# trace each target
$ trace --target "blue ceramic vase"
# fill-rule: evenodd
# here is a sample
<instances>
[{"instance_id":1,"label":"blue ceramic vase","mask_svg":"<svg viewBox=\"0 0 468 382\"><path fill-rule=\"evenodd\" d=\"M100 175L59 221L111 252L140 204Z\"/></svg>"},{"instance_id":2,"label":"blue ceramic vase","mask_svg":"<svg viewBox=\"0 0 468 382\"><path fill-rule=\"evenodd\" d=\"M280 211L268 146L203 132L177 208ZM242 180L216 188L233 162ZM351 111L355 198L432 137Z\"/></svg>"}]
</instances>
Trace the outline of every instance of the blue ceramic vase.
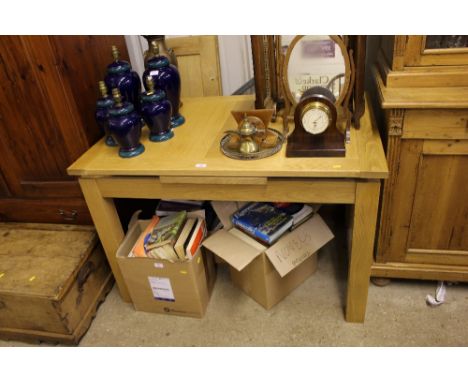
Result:
<instances>
[{"instance_id":1,"label":"blue ceramic vase","mask_svg":"<svg viewBox=\"0 0 468 382\"><path fill-rule=\"evenodd\" d=\"M142 125L140 115L135 111L134 107L131 103L122 101L122 98L118 89L116 88L112 90L114 105L109 111L109 131L120 146L119 155L124 158L128 158L136 156L144 152L144 147L140 142Z\"/></svg>"},{"instance_id":2,"label":"blue ceramic vase","mask_svg":"<svg viewBox=\"0 0 468 382\"><path fill-rule=\"evenodd\" d=\"M108 124L109 114L109 109L113 107L114 103L112 97L108 95L106 87L104 81L100 81L99 86L101 93L101 98L98 99L96 103L95 118L96 121L101 130L105 135L105 141L106 145L113 147L118 145L117 144L110 133Z\"/></svg>"},{"instance_id":3,"label":"blue ceramic vase","mask_svg":"<svg viewBox=\"0 0 468 382\"><path fill-rule=\"evenodd\" d=\"M140 110L140 104L139 97L141 90L141 82L139 76L136 72L131 70L131 66L127 61L119 60L119 52L116 46L112 46L112 53L115 60L107 66L107 73L105 77L105 83L108 89L118 88L125 101L129 102L134 105L134 106L139 113Z\"/></svg>"},{"instance_id":4,"label":"blue ceramic vase","mask_svg":"<svg viewBox=\"0 0 468 382\"><path fill-rule=\"evenodd\" d=\"M174 136L171 125L171 121L172 107L170 102L166 98L164 91L159 89L155 90L153 81L151 75L146 78L145 84L148 90L141 94L141 105L143 118L150 131L150 135L149 139L154 142L160 142L168 140Z\"/></svg>"},{"instance_id":5,"label":"blue ceramic vase","mask_svg":"<svg viewBox=\"0 0 468 382\"><path fill-rule=\"evenodd\" d=\"M144 73L144 78L147 78L148 74L152 76L156 88L164 91L172 106L172 112L171 123L172 129L181 125L186 121L179 111L180 105L181 81L178 69L173 65L171 65L167 57L158 54L147 61L147 67ZM145 84L145 89L148 90L146 83Z\"/></svg>"}]
</instances>

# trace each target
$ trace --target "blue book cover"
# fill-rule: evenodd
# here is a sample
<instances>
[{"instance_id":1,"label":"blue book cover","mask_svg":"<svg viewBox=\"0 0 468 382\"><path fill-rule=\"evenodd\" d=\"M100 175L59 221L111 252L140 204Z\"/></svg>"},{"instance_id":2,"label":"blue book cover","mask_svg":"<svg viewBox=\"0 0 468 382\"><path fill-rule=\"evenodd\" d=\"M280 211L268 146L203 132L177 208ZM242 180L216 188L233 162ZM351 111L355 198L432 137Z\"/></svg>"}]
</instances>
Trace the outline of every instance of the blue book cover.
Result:
<instances>
[{"instance_id":1,"label":"blue book cover","mask_svg":"<svg viewBox=\"0 0 468 382\"><path fill-rule=\"evenodd\" d=\"M250 203L232 215L232 220L233 224L251 235L268 244L272 244L277 239L287 230L292 226L293 218L279 209L268 203L262 203L256 202L254 203Z\"/></svg>"}]
</instances>

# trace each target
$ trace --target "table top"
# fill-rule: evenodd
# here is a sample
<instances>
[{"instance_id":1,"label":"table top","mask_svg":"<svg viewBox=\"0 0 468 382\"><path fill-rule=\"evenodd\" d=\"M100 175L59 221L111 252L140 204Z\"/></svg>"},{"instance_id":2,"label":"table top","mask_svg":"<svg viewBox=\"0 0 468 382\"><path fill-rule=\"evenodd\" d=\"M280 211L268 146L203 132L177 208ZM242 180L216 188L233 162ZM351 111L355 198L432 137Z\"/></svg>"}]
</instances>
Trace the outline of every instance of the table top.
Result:
<instances>
[{"instance_id":1,"label":"table top","mask_svg":"<svg viewBox=\"0 0 468 382\"><path fill-rule=\"evenodd\" d=\"M238 160L225 157L220 150L220 141L225 130L236 129L236 124L230 110L249 110L254 108L254 96L241 96L209 97L184 98L181 113L186 119L185 124L173 130L176 136L168 141L159 143L149 141L147 127L142 130L142 142L145 147L145 153L133 158L119 158L118 148L106 146L103 138L93 146L68 168L68 174L85 177L116 176L178 176L271 177L372 178L386 178L388 174L388 167L379 134L367 109L361 121L360 130L352 129L350 143L346 145L346 156L341 158L287 158L285 154L286 144L282 147L281 151L270 157L256 160ZM269 126L282 132L282 121L279 117L277 121Z\"/></svg>"}]
</instances>

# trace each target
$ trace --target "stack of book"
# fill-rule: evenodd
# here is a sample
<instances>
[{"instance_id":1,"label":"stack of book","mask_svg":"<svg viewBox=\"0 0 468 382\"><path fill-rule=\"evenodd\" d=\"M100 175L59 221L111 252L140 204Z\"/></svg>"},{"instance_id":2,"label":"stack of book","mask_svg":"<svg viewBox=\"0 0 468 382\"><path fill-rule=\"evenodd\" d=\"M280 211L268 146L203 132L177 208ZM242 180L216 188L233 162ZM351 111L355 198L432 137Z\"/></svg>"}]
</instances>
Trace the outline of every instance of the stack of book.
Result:
<instances>
[{"instance_id":1,"label":"stack of book","mask_svg":"<svg viewBox=\"0 0 468 382\"><path fill-rule=\"evenodd\" d=\"M314 211L313 207L305 204L295 203L269 203L253 202L246 205L232 215L232 221L233 225L263 244L267 245L271 245L287 232L296 228L303 223L313 215Z\"/></svg>"},{"instance_id":2,"label":"stack of book","mask_svg":"<svg viewBox=\"0 0 468 382\"><path fill-rule=\"evenodd\" d=\"M188 215L187 211L183 210L162 217L155 215L151 220L148 226L141 234L131 251L128 257L147 257L167 260L171 262L178 262L192 259L200 246L207 233L205 219L194 215Z\"/></svg>"},{"instance_id":3,"label":"stack of book","mask_svg":"<svg viewBox=\"0 0 468 382\"><path fill-rule=\"evenodd\" d=\"M204 201L186 200L171 200L161 199L158 203L156 208L155 215L161 217L170 215L176 212L185 211L189 212L192 211L196 211L204 209L203 207Z\"/></svg>"},{"instance_id":4,"label":"stack of book","mask_svg":"<svg viewBox=\"0 0 468 382\"><path fill-rule=\"evenodd\" d=\"M213 231L220 228L220 224L219 220L210 203L205 201L187 200L173 200L161 199L158 204L156 208L155 215L161 217L173 214L177 212L183 211L192 212L202 212L205 218L205 222L207 227L208 232Z\"/></svg>"}]
</instances>

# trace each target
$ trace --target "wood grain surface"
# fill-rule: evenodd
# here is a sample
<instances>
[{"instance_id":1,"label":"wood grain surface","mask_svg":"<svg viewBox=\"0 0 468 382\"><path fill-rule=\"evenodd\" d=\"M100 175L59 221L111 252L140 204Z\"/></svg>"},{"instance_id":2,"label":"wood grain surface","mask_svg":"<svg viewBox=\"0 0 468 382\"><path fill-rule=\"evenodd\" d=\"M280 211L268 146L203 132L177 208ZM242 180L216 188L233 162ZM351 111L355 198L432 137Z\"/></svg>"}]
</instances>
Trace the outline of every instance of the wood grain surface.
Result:
<instances>
[{"instance_id":1,"label":"wood grain surface","mask_svg":"<svg viewBox=\"0 0 468 382\"><path fill-rule=\"evenodd\" d=\"M105 146L102 140L96 144L67 169L70 175L87 176L115 176L119 175L138 176L188 176L294 177L310 178L315 177L384 178L389 174L378 131L372 126L367 111L363 116L360 130L351 129L351 141L347 146L346 156L342 158L286 158L284 145L280 152L268 158L251 161L244 161L227 158L220 152L219 143L225 130L236 128L235 119L230 115L232 110L246 110L253 107L253 96L232 96L225 97L186 98L181 112L186 118L186 123L174 131L176 137L163 143L153 143L148 140L148 132L145 128L142 135L142 142L145 146L145 152L140 156L129 159L123 159L118 156L117 149ZM281 122L269 124L272 127L281 130Z\"/></svg>"},{"instance_id":2,"label":"wood grain surface","mask_svg":"<svg viewBox=\"0 0 468 382\"><path fill-rule=\"evenodd\" d=\"M86 206L77 182L66 173L66 168L103 135L94 120L95 102L99 95L98 82L104 78L106 67L112 60L110 48L115 43L120 49L123 59L127 58L124 36L0 36L0 131L2 138L0 142L1 157L0 162L0 219L12 221L66 222L57 218L57 209L66 209L73 203L73 209L86 210ZM92 223L87 210L76 223ZM34 207L40 199L42 203L38 209Z\"/></svg>"}]
</instances>

